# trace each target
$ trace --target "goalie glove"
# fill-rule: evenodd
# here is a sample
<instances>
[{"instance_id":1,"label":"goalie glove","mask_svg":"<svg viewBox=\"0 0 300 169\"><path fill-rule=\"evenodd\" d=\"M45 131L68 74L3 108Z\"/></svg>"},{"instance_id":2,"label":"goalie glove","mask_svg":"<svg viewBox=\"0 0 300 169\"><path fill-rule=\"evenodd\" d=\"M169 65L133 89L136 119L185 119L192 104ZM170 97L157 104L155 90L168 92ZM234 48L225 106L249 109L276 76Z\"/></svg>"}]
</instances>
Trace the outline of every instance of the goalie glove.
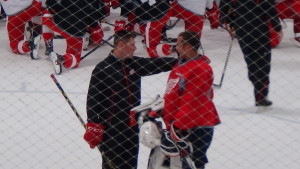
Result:
<instances>
[{"instance_id":1,"label":"goalie glove","mask_svg":"<svg viewBox=\"0 0 300 169\"><path fill-rule=\"evenodd\" d=\"M102 140L103 139L104 127L103 125L91 122L88 122L86 125L86 131L84 135L84 140L89 144L92 149L96 147Z\"/></svg>"},{"instance_id":2,"label":"goalie glove","mask_svg":"<svg viewBox=\"0 0 300 169\"><path fill-rule=\"evenodd\" d=\"M164 102L163 98L160 97L160 95L157 95L156 98L150 101L135 107L132 109L130 110L133 111L136 113L140 113L146 111L157 111L162 110L164 106Z\"/></svg>"},{"instance_id":3,"label":"goalie glove","mask_svg":"<svg viewBox=\"0 0 300 169\"><path fill-rule=\"evenodd\" d=\"M159 111L163 109L164 105L164 99L159 96L161 95L157 95L157 96L155 99L140 105L135 107L132 109L131 110L130 114L136 114L140 113L138 120L138 123L139 127L148 119L152 120L159 117Z\"/></svg>"}]
</instances>

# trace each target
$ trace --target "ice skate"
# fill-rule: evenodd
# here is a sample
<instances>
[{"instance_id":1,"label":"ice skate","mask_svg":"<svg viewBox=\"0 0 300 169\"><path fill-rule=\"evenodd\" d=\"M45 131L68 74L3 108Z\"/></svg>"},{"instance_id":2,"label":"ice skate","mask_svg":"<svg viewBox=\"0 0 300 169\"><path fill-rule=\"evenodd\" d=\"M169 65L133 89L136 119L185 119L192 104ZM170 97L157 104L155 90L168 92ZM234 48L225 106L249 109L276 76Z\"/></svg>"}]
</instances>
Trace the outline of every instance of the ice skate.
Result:
<instances>
[{"instance_id":1,"label":"ice skate","mask_svg":"<svg viewBox=\"0 0 300 169\"><path fill-rule=\"evenodd\" d=\"M37 36L33 38L32 39L29 43L30 49L31 49L30 53L31 59L36 60L38 59L39 49L41 37L39 34L38 36Z\"/></svg>"},{"instance_id":2,"label":"ice skate","mask_svg":"<svg viewBox=\"0 0 300 169\"><path fill-rule=\"evenodd\" d=\"M46 46L45 55L48 56L49 56L52 51L53 53L53 39L49 39L51 40L46 41L45 46Z\"/></svg>"},{"instance_id":3,"label":"ice skate","mask_svg":"<svg viewBox=\"0 0 300 169\"><path fill-rule=\"evenodd\" d=\"M62 73L62 72L63 56L58 54L54 52L51 52L50 55L50 57L52 61L54 68L55 73L58 75Z\"/></svg>"},{"instance_id":4,"label":"ice skate","mask_svg":"<svg viewBox=\"0 0 300 169\"><path fill-rule=\"evenodd\" d=\"M90 34L89 33L85 33L84 37L83 38L83 50L86 51L87 51L90 43Z\"/></svg>"},{"instance_id":5,"label":"ice skate","mask_svg":"<svg viewBox=\"0 0 300 169\"><path fill-rule=\"evenodd\" d=\"M272 105L272 101L271 101L267 99L263 99L259 101L256 101L256 104L254 105L259 106L271 106Z\"/></svg>"}]
</instances>

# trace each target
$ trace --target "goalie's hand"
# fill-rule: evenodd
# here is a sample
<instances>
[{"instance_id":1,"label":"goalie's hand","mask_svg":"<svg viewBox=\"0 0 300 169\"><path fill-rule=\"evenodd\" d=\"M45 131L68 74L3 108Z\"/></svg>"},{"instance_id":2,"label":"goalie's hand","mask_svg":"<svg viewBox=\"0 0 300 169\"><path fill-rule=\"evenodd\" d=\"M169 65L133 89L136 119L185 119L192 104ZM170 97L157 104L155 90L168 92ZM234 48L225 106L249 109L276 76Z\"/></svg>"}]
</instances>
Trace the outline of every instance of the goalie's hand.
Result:
<instances>
[{"instance_id":1,"label":"goalie's hand","mask_svg":"<svg viewBox=\"0 0 300 169\"><path fill-rule=\"evenodd\" d=\"M84 139L90 146L90 148L95 148L102 140L103 139L104 127L103 125L91 122L88 122L86 125L86 131L84 135Z\"/></svg>"}]
</instances>

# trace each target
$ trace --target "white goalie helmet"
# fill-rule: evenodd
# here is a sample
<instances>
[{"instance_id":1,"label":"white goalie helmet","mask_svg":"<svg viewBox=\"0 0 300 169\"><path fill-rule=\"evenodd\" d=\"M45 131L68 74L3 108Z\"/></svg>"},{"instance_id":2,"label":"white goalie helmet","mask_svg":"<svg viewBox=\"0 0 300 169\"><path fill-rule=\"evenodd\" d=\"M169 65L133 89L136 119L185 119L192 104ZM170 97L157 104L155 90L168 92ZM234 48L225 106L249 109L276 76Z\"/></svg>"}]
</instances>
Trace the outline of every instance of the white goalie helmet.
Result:
<instances>
[{"instance_id":1,"label":"white goalie helmet","mask_svg":"<svg viewBox=\"0 0 300 169\"><path fill-rule=\"evenodd\" d=\"M160 145L161 133L161 126L162 125L156 124L160 122L157 122L148 121L144 123L143 123L140 129L139 136L139 142L141 143L145 146L149 148L153 148L158 145Z\"/></svg>"}]
</instances>

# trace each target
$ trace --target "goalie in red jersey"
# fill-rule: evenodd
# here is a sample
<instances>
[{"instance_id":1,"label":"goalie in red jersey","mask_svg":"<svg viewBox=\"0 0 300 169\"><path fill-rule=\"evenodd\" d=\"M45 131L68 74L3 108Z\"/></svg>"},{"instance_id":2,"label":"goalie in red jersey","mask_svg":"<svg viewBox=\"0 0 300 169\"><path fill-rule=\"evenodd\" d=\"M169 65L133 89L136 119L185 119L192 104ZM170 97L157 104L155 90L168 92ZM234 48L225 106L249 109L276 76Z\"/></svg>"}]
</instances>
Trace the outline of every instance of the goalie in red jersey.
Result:
<instances>
[{"instance_id":1,"label":"goalie in red jersey","mask_svg":"<svg viewBox=\"0 0 300 169\"><path fill-rule=\"evenodd\" d=\"M214 130L214 126L220 123L220 119L212 99L213 99L213 91L212 87L213 83L213 72L211 67L209 64L209 60L206 56L202 55L197 52L200 46L200 39L196 32L187 31L179 34L177 41L176 49L181 60L179 64L175 65L170 73L164 98L163 118L166 125L167 130L162 136L160 149L167 155L184 157L182 163L184 169L186 164L193 168L203 168L208 161L206 153L212 141Z\"/></svg>"}]
</instances>

